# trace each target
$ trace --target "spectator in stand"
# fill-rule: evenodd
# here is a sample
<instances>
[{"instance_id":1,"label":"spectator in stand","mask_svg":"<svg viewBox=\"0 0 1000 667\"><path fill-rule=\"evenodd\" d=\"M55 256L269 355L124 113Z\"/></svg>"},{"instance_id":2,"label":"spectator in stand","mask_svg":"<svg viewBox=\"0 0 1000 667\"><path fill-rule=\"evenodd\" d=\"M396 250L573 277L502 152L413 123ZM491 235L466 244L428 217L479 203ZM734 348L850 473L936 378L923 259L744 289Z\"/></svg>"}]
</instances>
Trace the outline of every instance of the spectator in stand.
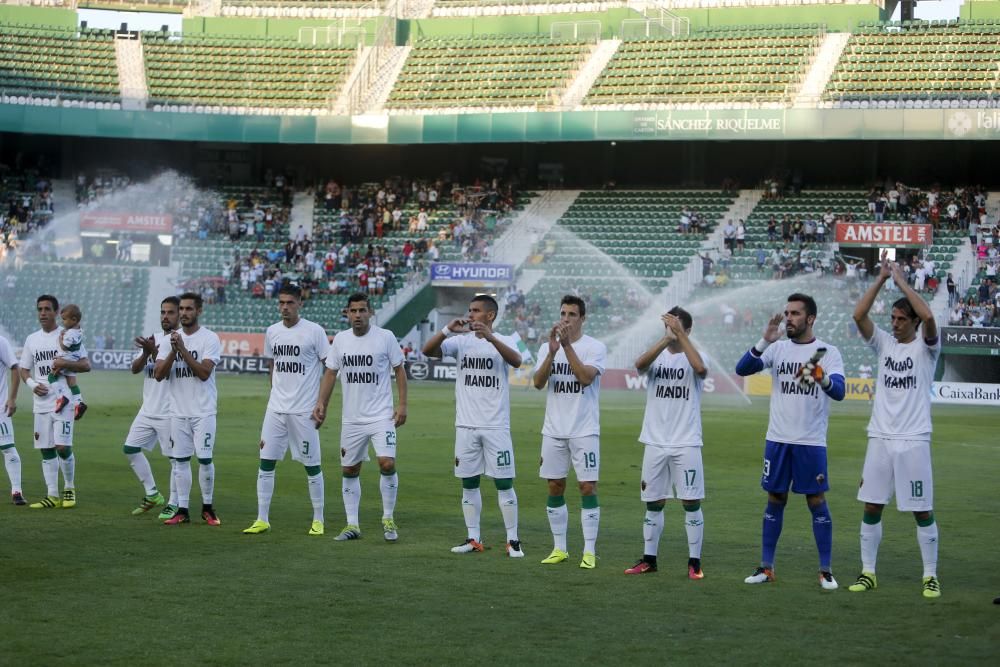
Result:
<instances>
[{"instance_id":1,"label":"spectator in stand","mask_svg":"<svg viewBox=\"0 0 1000 667\"><path fill-rule=\"evenodd\" d=\"M741 254L745 249L746 229L744 220L740 219L737 224L735 234L736 245Z\"/></svg>"},{"instance_id":2,"label":"spectator in stand","mask_svg":"<svg viewBox=\"0 0 1000 667\"><path fill-rule=\"evenodd\" d=\"M773 215L769 219L767 226L767 231L768 241L772 243L777 240L778 228L777 223Z\"/></svg>"},{"instance_id":3,"label":"spectator in stand","mask_svg":"<svg viewBox=\"0 0 1000 667\"><path fill-rule=\"evenodd\" d=\"M732 220L727 220L726 224L723 230L725 248L731 251L735 249L736 233L736 228L733 224Z\"/></svg>"}]
</instances>

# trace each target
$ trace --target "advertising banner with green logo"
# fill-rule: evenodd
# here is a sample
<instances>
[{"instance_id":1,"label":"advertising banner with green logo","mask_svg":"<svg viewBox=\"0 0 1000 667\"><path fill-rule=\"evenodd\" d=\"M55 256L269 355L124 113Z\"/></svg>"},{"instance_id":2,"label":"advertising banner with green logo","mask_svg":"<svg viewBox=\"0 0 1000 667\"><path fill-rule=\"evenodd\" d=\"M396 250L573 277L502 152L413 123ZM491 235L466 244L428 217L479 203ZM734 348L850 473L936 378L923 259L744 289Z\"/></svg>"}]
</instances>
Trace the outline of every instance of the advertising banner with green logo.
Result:
<instances>
[{"instance_id":1,"label":"advertising banner with green logo","mask_svg":"<svg viewBox=\"0 0 1000 667\"><path fill-rule=\"evenodd\" d=\"M577 141L710 140L994 140L1000 138L1000 109L782 109L614 111L558 111L419 115L325 116L275 116L83 109L52 106L0 104L0 131L93 137L302 144L409 144Z\"/></svg>"}]
</instances>

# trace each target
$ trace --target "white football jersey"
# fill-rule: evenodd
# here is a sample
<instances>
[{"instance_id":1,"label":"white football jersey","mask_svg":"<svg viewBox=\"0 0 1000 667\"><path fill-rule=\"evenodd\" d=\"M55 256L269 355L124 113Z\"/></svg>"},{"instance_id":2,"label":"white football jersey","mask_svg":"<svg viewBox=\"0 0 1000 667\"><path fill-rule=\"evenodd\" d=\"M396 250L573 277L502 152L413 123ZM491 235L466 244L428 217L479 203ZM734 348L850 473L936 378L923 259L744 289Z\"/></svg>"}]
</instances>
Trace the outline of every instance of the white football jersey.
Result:
<instances>
[{"instance_id":1,"label":"white football jersey","mask_svg":"<svg viewBox=\"0 0 1000 667\"><path fill-rule=\"evenodd\" d=\"M457 359L456 378L456 426L481 429L510 429L509 415L510 411L508 378L510 367L493 345L484 339L478 338L473 332L448 338L441 345L442 354ZM509 338L499 334L493 334L505 345L516 351L518 346Z\"/></svg>"},{"instance_id":2,"label":"white football jersey","mask_svg":"<svg viewBox=\"0 0 1000 667\"><path fill-rule=\"evenodd\" d=\"M32 379L41 384L48 385L48 376L51 372L53 360L62 352L58 339L63 328L57 327L50 332L46 332L41 329L29 335L26 340L21 355L19 366L30 371ZM40 396L33 394L33 412L37 414L53 412L55 408L55 402L58 395L57 391L51 391L45 396ZM88 358L86 348L82 344L78 354L80 359Z\"/></svg>"},{"instance_id":3,"label":"white football jersey","mask_svg":"<svg viewBox=\"0 0 1000 667\"><path fill-rule=\"evenodd\" d=\"M572 347L583 364L596 368L598 372L592 383L584 388L573 373L566 358L565 351L561 346L554 357L548 384L545 413L542 434L556 438L576 438L600 434L599 400L600 378L605 369L607 349L604 343L584 334ZM543 363L549 353L547 340L539 349L535 371Z\"/></svg>"},{"instance_id":4,"label":"white football jersey","mask_svg":"<svg viewBox=\"0 0 1000 667\"><path fill-rule=\"evenodd\" d=\"M305 319L301 319L292 327L287 327L281 321L269 326L265 335L265 356L273 359L270 396L267 407L268 411L285 414L309 414L315 406L323 370L323 362L330 346L325 332L320 325Z\"/></svg>"},{"instance_id":5,"label":"white football jersey","mask_svg":"<svg viewBox=\"0 0 1000 667\"><path fill-rule=\"evenodd\" d=\"M4 337L0 335L0 368L0 398L0 402L4 402L7 400L9 388L10 369L19 364L18 359L15 354L14 350L9 341ZM0 415L1 420L4 415Z\"/></svg>"},{"instance_id":6,"label":"white football jersey","mask_svg":"<svg viewBox=\"0 0 1000 667\"><path fill-rule=\"evenodd\" d=\"M174 361L169 382L172 412L170 416L181 417L199 417L217 414L217 394L215 369L213 369L207 380L201 381L178 353ZM180 332L186 348L198 362L210 360L217 366L221 358L221 343L219 337L206 327L201 327L191 335ZM169 340L167 345L161 346L158 352L157 360L165 359L171 351Z\"/></svg>"},{"instance_id":7,"label":"white football jersey","mask_svg":"<svg viewBox=\"0 0 1000 667\"><path fill-rule=\"evenodd\" d=\"M761 356L764 367L771 369L772 385L769 425L766 436L768 440L781 443L821 446L826 446L830 398L816 383L807 389L796 380L796 373L812 356L819 347L826 347L827 351L819 364L827 375L845 375L841 354L837 348L818 339L802 344L784 339L770 345Z\"/></svg>"},{"instance_id":8,"label":"white football jersey","mask_svg":"<svg viewBox=\"0 0 1000 667\"><path fill-rule=\"evenodd\" d=\"M869 436L886 439L929 439L932 430L931 415L931 395L934 372L941 352L940 336L933 346L926 343L919 329L914 340L906 344L899 343L892 334L876 326L874 333L868 344L878 356L874 406L867 430Z\"/></svg>"},{"instance_id":9,"label":"white football jersey","mask_svg":"<svg viewBox=\"0 0 1000 667\"><path fill-rule=\"evenodd\" d=\"M702 429L700 411L700 402L704 380L695 373L685 353L673 353L666 348L655 360L646 374L648 379L645 414L639 441L647 445L661 447L702 447Z\"/></svg>"},{"instance_id":10,"label":"white football jersey","mask_svg":"<svg viewBox=\"0 0 1000 667\"><path fill-rule=\"evenodd\" d=\"M170 382L172 374L167 376L162 382L157 382L154 377L155 362L159 352L165 349L169 350L171 346L170 339L170 334L161 331L153 334L154 342L157 347L157 355L149 358L143 371L144 380L143 385L143 402L138 414L154 419L170 418L172 410L170 395ZM139 356L143 355L140 350Z\"/></svg>"},{"instance_id":11,"label":"white football jersey","mask_svg":"<svg viewBox=\"0 0 1000 667\"><path fill-rule=\"evenodd\" d=\"M369 330L364 336L356 336L351 329L340 332L335 337L325 363L326 367L336 371L343 387L342 424L367 424L393 418L392 374L389 368L396 368L404 362L402 352L392 332L371 324Z\"/></svg>"}]
</instances>

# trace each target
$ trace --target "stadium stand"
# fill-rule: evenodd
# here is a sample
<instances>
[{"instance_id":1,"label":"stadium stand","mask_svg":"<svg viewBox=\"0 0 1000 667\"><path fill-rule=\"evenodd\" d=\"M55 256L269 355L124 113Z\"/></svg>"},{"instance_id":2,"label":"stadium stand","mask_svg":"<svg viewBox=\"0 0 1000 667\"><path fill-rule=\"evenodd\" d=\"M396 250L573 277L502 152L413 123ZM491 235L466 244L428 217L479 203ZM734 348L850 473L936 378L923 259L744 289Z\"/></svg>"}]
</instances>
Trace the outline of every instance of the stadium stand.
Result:
<instances>
[{"instance_id":1,"label":"stadium stand","mask_svg":"<svg viewBox=\"0 0 1000 667\"><path fill-rule=\"evenodd\" d=\"M706 29L691 35L664 40L625 40L584 99L584 105L618 107L622 105L640 105L644 107L695 102L707 102L733 104L759 103L786 104L802 81L823 36L823 29L817 24L802 26L741 26Z\"/></svg>"},{"instance_id":2,"label":"stadium stand","mask_svg":"<svg viewBox=\"0 0 1000 667\"><path fill-rule=\"evenodd\" d=\"M545 238L540 240L534 262L547 273L525 296L523 305L504 314L510 324L525 329L518 334L531 343L541 334L532 326L526 314L537 308L545 322L557 311L559 300L566 293L579 293L590 305L587 318L594 336L610 335L629 324L641 311L650 298L667 286L672 275L685 267L695 255L719 218L732 205L732 196L710 191L586 191L580 195ZM686 234L678 230L681 213L686 210L703 221L696 230Z\"/></svg>"},{"instance_id":3,"label":"stadium stand","mask_svg":"<svg viewBox=\"0 0 1000 667\"><path fill-rule=\"evenodd\" d=\"M555 104L593 48L591 44L577 41L554 40L547 37L523 36L486 36L469 38L425 39L417 41L407 59L386 105L391 111L444 108L542 107Z\"/></svg>"},{"instance_id":4,"label":"stadium stand","mask_svg":"<svg viewBox=\"0 0 1000 667\"><path fill-rule=\"evenodd\" d=\"M978 19L974 21L908 21L892 24L867 23L860 25L849 41L825 92L825 99L840 103L865 102L950 100L992 100L998 93L997 62L1000 58L1000 19Z\"/></svg>"},{"instance_id":5,"label":"stadium stand","mask_svg":"<svg viewBox=\"0 0 1000 667\"><path fill-rule=\"evenodd\" d=\"M0 28L0 89L4 102L16 102L25 97L57 98L69 102L96 102L119 104L119 81L112 32L105 30L85 30L78 34L75 30L52 26L34 25L30 26L2 24Z\"/></svg>"},{"instance_id":6,"label":"stadium stand","mask_svg":"<svg viewBox=\"0 0 1000 667\"><path fill-rule=\"evenodd\" d=\"M356 53L355 49L304 46L292 39L268 39L239 36L193 36L177 41L161 33L143 33L148 93L156 111L166 106L181 105L212 106L250 108L268 112L294 112L317 113L331 108L352 66ZM190 72L197 68L199 76L192 79Z\"/></svg>"},{"instance_id":7,"label":"stadium stand","mask_svg":"<svg viewBox=\"0 0 1000 667\"><path fill-rule=\"evenodd\" d=\"M14 341L23 341L27 335L38 328L37 320L23 315L35 311L35 300L41 292L57 295L61 305L72 303L79 305L83 313L81 327L85 334L85 344L92 349L97 335L109 336L127 348L134 337L142 329L149 279L146 269L90 266L76 262L29 262L16 270L6 269L1 279L7 290L4 297L4 307L0 312L0 323L11 335ZM10 289L10 275L14 276L15 289Z\"/></svg>"},{"instance_id":8,"label":"stadium stand","mask_svg":"<svg viewBox=\"0 0 1000 667\"><path fill-rule=\"evenodd\" d=\"M619 0L567 1L563 0L435 0L432 16L464 16L554 14L576 12L595 12L623 6L627 3Z\"/></svg>"}]
</instances>

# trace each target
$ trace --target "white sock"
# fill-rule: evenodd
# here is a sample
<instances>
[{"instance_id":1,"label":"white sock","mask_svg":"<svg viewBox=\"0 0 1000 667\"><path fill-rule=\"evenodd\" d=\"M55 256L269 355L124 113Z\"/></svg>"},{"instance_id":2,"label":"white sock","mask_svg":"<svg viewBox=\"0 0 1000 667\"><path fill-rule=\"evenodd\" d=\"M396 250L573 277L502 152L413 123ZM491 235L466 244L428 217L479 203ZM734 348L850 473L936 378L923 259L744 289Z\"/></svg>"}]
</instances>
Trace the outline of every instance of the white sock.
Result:
<instances>
[{"instance_id":1,"label":"white sock","mask_svg":"<svg viewBox=\"0 0 1000 667\"><path fill-rule=\"evenodd\" d=\"M462 501L462 508L467 530L467 538L479 541L481 537L480 528L480 521L482 506L482 501L480 489L478 488L470 489L463 488Z\"/></svg>"},{"instance_id":2,"label":"white sock","mask_svg":"<svg viewBox=\"0 0 1000 667\"><path fill-rule=\"evenodd\" d=\"M257 487L258 509L258 515L257 519L265 523L269 521L269 508L274 491L275 481L275 470L266 471L259 468L258 473Z\"/></svg>"},{"instance_id":3,"label":"white sock","mask_svg":"<svg viewBox=\"0 0 1000 667\"><path fill-rule=\"evenodd\" d=\"M42 466L43 476L47 489L47 496L54 497L58 497L58 477L59 469L58 458L42 459Z\"/></svg>"},{"instance_id":4,"label":"white sock","mask_svg":"<svg viewBox=\"0 0 1000 667\"><path fill-rule=\"evenodd\" d=\"M882 524L880 520L878 524L869 524L862 521L860 536L860 544L862 564L862 571L874 574L876 570L877 555L883 532Z\"/></svg>"},{"instance_id":5,"label":"white sock","mask_svg":"<svg viewBox=\"0 0 1000 667\"><path fill-rule=\"evenodd\" d=\"M313 509L313 520L322 522L324 521L325 489L324 477L321 472L315 475L307 476L307 483L311 502Z\"/></svg>"},{"instance_id":6,"label":"white sock","mask_svg":"<svg viewBox=\"0 0 1000 667\"><path fill-rule=\"evenodd\" d=\"M215 468L214 463L199 464L199 481L203 504L212 505L214 493Z\"/></svg>"},{"instance_id":7,"label":"white sock","mask_svg":"<svg viewBox=\"0 0 1000 667\"><path fill-rule=\"evenodd\" d=\"M192 484L192 474L190 460L184 461L174 460L172 461L174 477L176 482L178 507L188 509L190 505L190 495Z\"/></svg>"},{"instance_id":8,"label":"white sock","mask_svg":"<svg viewBox=\"0 0 1000 667\"><path fill-rule=\"evenodd\" d=\"M13 446L3 451L4 462L8 476L10 480L12 494L22 492L21 483L21 461L18 451Z\"/></svg>"},{"instance_id":9,"label":"white sock","mask_svg":"<svg viewBox=\"0 0 1000 667\"><path fill-rule=\"evenodd\" d=\"M342 477L342 491L347 523L348 525L355 526L359 526L359 509L361 497L361 486L360 477Z\"/></svg>"},{"instance_id":10,"label":"white sock","mask_svg":"<svg viewBox=\"0 0 1000 667\"><path fill-rule=\"evenodd\" d=\"M689 547L689 558L695 558L700 559L702 550L704 527L703 513L700 508L694 512L685 511L685 525Z\"/></svg>"},{"instance_id":11,"label":"white sock","mask_svg":"<svg viewBox=\"0 0 1000 667\"><path fill-rule=\"evenodd\" d=\"M79 393L75 393L77 394L70 393L71 403L75 406L82 402L82 389Z\"/></svg>"},{"instance_id":12,"label":"white sock","mask_svg":"<svg viewBox=\"0 0 1000 667\"><path fill-rule=\"evenodd\" d=\"M644 555L656 556L658 553L658 546L663 530L664 511L646 511L643 528L644 548Z\"/></svg>"},{"instance_id":13,"label":"white sock","mask_svg":"<svg viewBox=\"0 0 1000 667\"><path fill-rule=\"evenodd\" d=\"M552 532L555 550L567 551L568 510L565 504L558 507L546 507L551 532Z\"/></svg>"},{"instance_id":14,"label":"white sock","mask_svg":"<svg viewBox=\"0 0 1000 667\"><path fill-rule=\"evenodd\" d=\"M171 458L171 471L169 475L170 482L169 485L169 494L168 504L176 507L178 502L177 485L177 481L173 473L173 461Z\"/></svg>"},{"instance_id":15,"label":"white sock","mask_svg":"<svg viewBox=\"0 0 1000 667\"><path fill-rule=\"evenodd\" d=\"M600 507L596 507L591 509L581 509L581 521L584 540L584 553L596 553L596 541L598 533L600 518Z\"/></svg>"},{"instance_id":16,"label":"white sock","mask_svg":"<svg viewBox=\"0 0 1000 667\"><path fill-rule=\"evenodd\" d=\"M156 486L153 478L153 474L148 460L142 452L140 452L126 455L133 470L137 478L143 486L147 496L151 495L156 492Z\"/></svg>"},{"instance_id":17,"label":"white sock","mask_svg":"<svg viewBox=\"0 0 1000 667\"><path fill-rule=\"evenodd\" d=\"M498 490L498 502L505 525L507 541L518 540L518 503L516 494L513 488L504 490Z\"/></svg>"},{"instance_id":18,"label":"white sock","mask_svg":"<svg viewBox=\"0 0 1000 667\"><path fill-rule=\"evenodd\" d=\"M56 457L59 462L59 468L61 471L63 476L65 489L75 489L75 457L71 452L68 458L64 459L60 457Z\"/></svg>"},{"instance_id":19,"label":"white sock","mask_svg":"<svg viewBox=\"0 0 1000 667\"><path fill-rule=\"evenodd\" d=\"M393 474L389 475L380 474L380 488L383 506L383 518L392 518L397 499L398 487L398 474L394 472Z\"/></svg>"},{"instance_id":20,"label":"white sock","mask_svg":"<svg viewBox=\"0 0 1000 667\"><path fill-rule=\"evenodd\" d=\"M936 571L938 555L938 527L936 522L928 526L917 526L917 536L923 562L923 577L936 577Z\"/></svg>"}]
</instances>

